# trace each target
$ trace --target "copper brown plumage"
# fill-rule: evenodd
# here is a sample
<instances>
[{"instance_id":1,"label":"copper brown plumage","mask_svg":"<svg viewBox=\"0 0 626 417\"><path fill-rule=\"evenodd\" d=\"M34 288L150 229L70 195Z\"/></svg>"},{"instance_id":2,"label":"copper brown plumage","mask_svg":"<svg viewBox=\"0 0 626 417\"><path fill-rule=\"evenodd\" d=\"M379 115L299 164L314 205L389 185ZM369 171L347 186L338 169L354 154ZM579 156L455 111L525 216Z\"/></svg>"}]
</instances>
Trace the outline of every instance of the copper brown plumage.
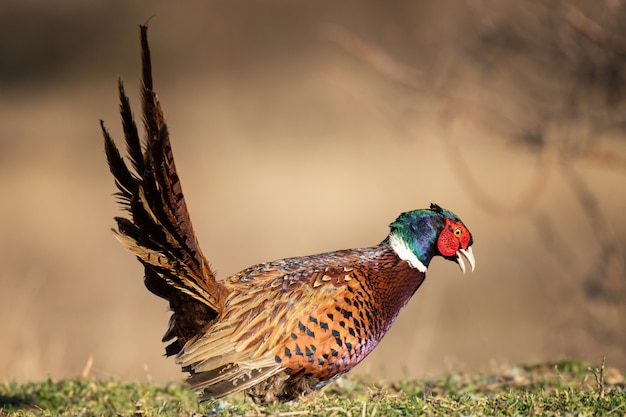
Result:
<instances>
[{"instance_id":1,"label":"copper brown plumage","mask_svg":"<svg viewBox=\"0 0 626 417\"><path fill-rule=\"evenodd\" d=\"M202 391L202 399L218 398L233 392L246 391L255 401L290 400L321 386L351 369L376 347L399 313L424 280L427 267L434 255L458 262L464 272L464 258L474 267L471 233L453 213L434 205L427 209L402 213L391 226L390 235L378 245L368 248L344 250L315 255L284 259L254 266L224 280L217 281L197 242L176 170L164 115L153 87L146 26L141 26L142 67L143 71L141 91L145 140L141 140L121 81L119 82L120 110L131 171L101 121L108 163L115 178L120 202L131 215L131 219L116 217L118 228L114 232L119 241L131 251L145 267L145 285L153 293L169 301L172 315L163 341L170 342L166 349L189 375L190 387Z\"/></svg>"}]
</instances>

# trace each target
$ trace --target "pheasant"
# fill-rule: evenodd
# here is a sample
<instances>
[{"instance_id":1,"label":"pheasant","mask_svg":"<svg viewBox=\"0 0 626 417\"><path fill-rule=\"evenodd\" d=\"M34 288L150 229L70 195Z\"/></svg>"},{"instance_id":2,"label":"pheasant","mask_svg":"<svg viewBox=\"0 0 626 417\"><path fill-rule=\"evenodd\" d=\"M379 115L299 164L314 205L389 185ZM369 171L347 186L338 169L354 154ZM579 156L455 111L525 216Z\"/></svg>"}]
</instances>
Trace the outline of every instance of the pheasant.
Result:
<instances>
[{"instance_id":1,"label":"pheasant","mask_svg":"<svg viewBox=\"0 0 626 417\"><path fill-rule=\"evenodd\" d=\"M141 26L142 72L141 93L145 139L141 140L122 81L118 82L121 118L131 170L101 120L108 165L118 188L117 196L122 207L130 213L130 218L116 217L117 229L112 230L118 239L145 267L145 285L149 291L168 301L172 314L162 342L170 342L164 350L190 375L187 380L190 388L200 391L200 400L216 399L234 392L245 391L255 402L288 401L321 387L353 368L377 346L401 310L424 281L427 268L435 255L457 262L464 274L466 260L473 271L475 266L472 235L461 220L451 212L431 203L430 208L402 213L390 226L389 235L376 246L278 260L253 266L223 280L217 280L198 243L187 208L176 169L164 115L154 90L146 26Z\"/></svg>"}]
</instances>

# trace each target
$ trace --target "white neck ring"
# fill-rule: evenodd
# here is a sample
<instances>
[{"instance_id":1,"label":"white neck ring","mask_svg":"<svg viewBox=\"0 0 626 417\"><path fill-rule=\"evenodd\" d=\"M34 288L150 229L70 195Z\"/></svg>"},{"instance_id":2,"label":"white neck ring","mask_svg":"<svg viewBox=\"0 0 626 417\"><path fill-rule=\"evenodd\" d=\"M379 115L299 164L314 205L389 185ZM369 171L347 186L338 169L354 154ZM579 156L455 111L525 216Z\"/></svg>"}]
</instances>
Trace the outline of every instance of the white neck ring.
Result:
<instances>
[{"instance_id":1,"label":"white neck ring","mask_svg":"<svg viewBox=\"0 0 626 417\"><path fill-rule=\"evenodd\" d=\"M414 253L408 246L403 239L398 236L394 233L392 233L389 238L389 242L391 247L398 256L401 259L405 261L413 268L417 269L421 272L426 273L427 268L418 258Z\"/></svg>"}]
</instances>

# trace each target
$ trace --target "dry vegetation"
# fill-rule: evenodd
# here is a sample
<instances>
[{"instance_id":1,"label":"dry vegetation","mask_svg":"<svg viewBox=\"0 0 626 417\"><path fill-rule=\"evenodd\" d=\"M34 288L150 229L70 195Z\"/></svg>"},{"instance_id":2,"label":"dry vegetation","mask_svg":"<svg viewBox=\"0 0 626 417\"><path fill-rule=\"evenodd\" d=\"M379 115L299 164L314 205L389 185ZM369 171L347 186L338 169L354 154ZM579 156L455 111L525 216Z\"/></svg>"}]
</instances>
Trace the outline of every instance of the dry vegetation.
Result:
<instances>
[{"instance_id":1,"label":"dry vegetation","mask_svg":"<svg viewBox=\"0 0 626 417\"><path fill-rule=\"evenodd\" d=\"M292 403L258 406L238 394L212 403L197 404L193 394L176 384L135 384L113 380L103 381L77 380L20 384L0 384L0 415L11 414L23 416L75 415L88 416L110 415L143 417L152 416L192 416L211 415L256 417L267 416L283 417L294 416L339 416L464 415L622 415L626 409L626 386L623 373L602 364L598 367L578 362L563 362L555 364L515 367L504 372L487 374L451 374L437 379L399 381L391 384L362 378L343 378L322 392Z\"/></svg>"}]
</instances>

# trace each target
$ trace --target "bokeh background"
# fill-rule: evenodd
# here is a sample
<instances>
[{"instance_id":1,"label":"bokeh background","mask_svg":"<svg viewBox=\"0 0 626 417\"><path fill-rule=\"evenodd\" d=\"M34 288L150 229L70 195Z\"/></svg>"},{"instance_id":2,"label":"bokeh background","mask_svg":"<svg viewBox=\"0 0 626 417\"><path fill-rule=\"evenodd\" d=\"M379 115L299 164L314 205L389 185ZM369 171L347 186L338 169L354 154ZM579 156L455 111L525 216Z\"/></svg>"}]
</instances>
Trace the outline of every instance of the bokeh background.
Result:
<instances>
[{"instance_id":1,"label":"bokeh background","mask_svg":"<svg viewBox=\"0 0 626 417\"><path fill-rule=\"evenodd\" d=\"M206 255L223 278L255 263L279 258L376 244L386 236L388 224L401 212L437 203L459 214L475 236L476 272L462 276L456 265L438 259L430 265L429 276L376 351L356 370L387 379L424 376L448 371L493 369L521 363L577 358L626 369L626 5L620 0L502 2L497 0L293 2L98 0L3 0L0 9L0 378L20 380L77 377L92 357L91 376L180 381L183 377L172 360L164 358L160 339L167 325L166 303L144 290L140 264L115 241L110 230L120 212L111 195L116 190L106 166L98 120L102 118L120 143L122 136L117 110L116 79L121 75L138 110L139 51L138 25L149 20L155 82L169 122L177 163L196 230Z\"/></svg>"}]
</instances>

